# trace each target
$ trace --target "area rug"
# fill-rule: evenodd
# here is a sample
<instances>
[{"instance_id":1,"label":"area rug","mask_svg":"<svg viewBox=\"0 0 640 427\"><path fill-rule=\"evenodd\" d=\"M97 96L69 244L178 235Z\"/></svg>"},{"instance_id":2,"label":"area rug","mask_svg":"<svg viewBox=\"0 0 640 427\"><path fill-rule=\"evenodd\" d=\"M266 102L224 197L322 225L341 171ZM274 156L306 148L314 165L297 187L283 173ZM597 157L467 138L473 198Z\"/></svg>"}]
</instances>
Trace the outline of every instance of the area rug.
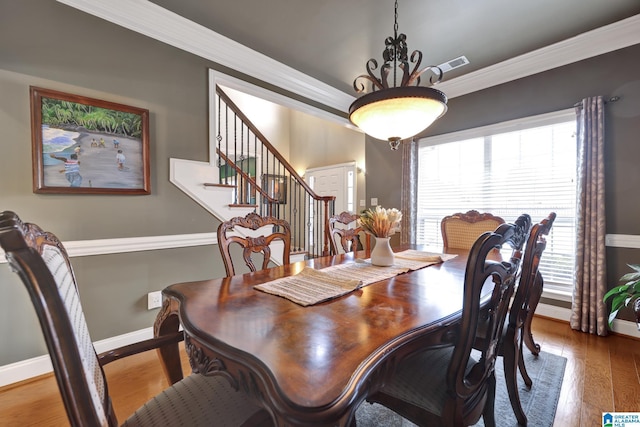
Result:
<instances>
[{"instance_id":1,"label":"area rug","mask_svg":"<svg viewBox=\"0 0 640 427\"><path fill-rule=\"evenodd\" d=\"M528 372L532 379L533 385L531 389L527 389L520 375L518 379L520 399L530 427L551 427L553 424L567 360L563 357L543 352L536 358L525 350L525 362ZM363 402L356 413L357 427L412 427L416 425L378 404L371 404ZM507 392L504 377L502 359L499 358L496 365L496 378L497 382L495 410L496 425L502 427L517 427L518 424L513 413ZM482 420L474 426L477 427L484 426Z\"/></svg>"}]
</instances>

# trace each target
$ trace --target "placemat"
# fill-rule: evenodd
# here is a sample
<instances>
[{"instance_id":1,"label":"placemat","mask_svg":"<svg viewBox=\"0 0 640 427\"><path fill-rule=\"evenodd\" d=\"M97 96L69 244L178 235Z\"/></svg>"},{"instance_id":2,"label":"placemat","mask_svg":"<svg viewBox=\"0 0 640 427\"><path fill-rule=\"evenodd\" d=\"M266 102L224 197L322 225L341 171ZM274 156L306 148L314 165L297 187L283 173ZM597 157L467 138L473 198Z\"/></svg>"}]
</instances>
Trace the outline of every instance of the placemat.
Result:
<instances>
[{"instance_id":1,"label":"placemat","mask_svg":"<svg viewBox=\"0 0 640 427\"><path fill-rule=\"evenodd\" d=\"M305 306L311 305L335 298L350 292L358 288L362 285L362 281L355 279L351 276L347 280L340 274L336 275L332 274L332 271L318 270L306 266L300 273L254 286L255 289L286 298L300 305Z\"/></svg>"},{"instance_id":2,"label":"placemat","mask_svg":"<svg viewBox=\"0 0 640 427\"><path fill-rule=\"evenodd\" d=\"M346 294L358 288L408 272L443 262L457 256L412 250L407 250L395 254L394 266L382 267L372 265L369 259L364 260L358 259L352 263L335 265L319 270L306 266L300 273L254 286L258 290L285 298L303 306L314 305Z\"/></svg>"}]
</instances>

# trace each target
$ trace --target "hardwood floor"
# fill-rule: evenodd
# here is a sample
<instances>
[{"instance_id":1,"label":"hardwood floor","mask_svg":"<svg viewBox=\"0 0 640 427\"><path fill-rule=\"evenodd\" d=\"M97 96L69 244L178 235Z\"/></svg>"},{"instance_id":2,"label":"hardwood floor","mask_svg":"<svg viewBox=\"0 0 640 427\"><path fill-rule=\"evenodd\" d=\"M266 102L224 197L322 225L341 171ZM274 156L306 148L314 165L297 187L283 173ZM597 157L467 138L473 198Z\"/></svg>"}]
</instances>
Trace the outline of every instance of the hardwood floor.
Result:
<instances>
[{"instance_id":1,"label":"hardwood floor","mask_svg":"<svg viewBox=\"0 0 640 427\"><path fill-rule=\"evenodd\" d=\"M568 360L555 420L554 427L590 427L601 425L601 413L606 411L629 412L640 412L640 340L615 335L600 338L571 330L566 323L537 317L533 323L534 337L544 351L564 356ZM53 375L48 375L0 389L0 426L69 426ZM113 402L119 421L123 421L138 407L167 386L155 352L149 352L106 365L106 372ZM184 355L183 368L185 372L191 371Z\"/></svg>"}]
</instances>

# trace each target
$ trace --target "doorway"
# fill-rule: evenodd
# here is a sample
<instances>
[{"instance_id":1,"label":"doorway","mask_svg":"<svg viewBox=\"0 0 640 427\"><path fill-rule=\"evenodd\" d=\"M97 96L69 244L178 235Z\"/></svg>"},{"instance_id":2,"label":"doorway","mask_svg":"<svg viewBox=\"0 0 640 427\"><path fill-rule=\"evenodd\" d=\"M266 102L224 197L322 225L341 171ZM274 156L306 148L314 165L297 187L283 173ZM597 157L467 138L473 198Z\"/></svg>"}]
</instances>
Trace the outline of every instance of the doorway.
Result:
<instances>
[{"instance_id":1,"label":"doorway","mask_svg":"<svg viewBox=\"0 0 640 427\"><path fill-rule=\"evenodd\" d=\"M354 200L356 200L355 188L356 172L356 161L347 163L308 169L305 172L305 179L308 183L311 189L319 196L335 196L334 209L335 214L345 211L354 212L355 207ZM310 246L314 246L314 234L312 226L319 217L325 222L327 218L321 218L324 213L318 210L318 204L314 203L310 199L309 212L309 221L310 227L308 231L308 235Z\"/></svg>"}]
</instances>

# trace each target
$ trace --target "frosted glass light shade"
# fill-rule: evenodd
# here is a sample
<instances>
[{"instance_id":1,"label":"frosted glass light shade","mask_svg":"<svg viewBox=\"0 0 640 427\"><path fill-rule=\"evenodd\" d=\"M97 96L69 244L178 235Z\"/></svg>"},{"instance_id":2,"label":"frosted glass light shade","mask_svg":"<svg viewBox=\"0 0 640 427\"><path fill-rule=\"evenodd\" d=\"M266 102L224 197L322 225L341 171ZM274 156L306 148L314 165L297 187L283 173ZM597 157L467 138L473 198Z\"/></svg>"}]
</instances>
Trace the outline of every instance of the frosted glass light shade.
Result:
<instances>
[{"instance_id":1,"label":"frosted glass light shade","mask_svg":"<svg viewBox=\"0 0 640 427\"><path fill-rule=\"evenodd\" d=\"M379 90L367 94L354 101L349 109L349 120L367 134L381 140L395 141L412 137L423 131L447 111L447 98L445 94L433 88L417 86L407 86Z\"/></svg>"}]
</instances>

